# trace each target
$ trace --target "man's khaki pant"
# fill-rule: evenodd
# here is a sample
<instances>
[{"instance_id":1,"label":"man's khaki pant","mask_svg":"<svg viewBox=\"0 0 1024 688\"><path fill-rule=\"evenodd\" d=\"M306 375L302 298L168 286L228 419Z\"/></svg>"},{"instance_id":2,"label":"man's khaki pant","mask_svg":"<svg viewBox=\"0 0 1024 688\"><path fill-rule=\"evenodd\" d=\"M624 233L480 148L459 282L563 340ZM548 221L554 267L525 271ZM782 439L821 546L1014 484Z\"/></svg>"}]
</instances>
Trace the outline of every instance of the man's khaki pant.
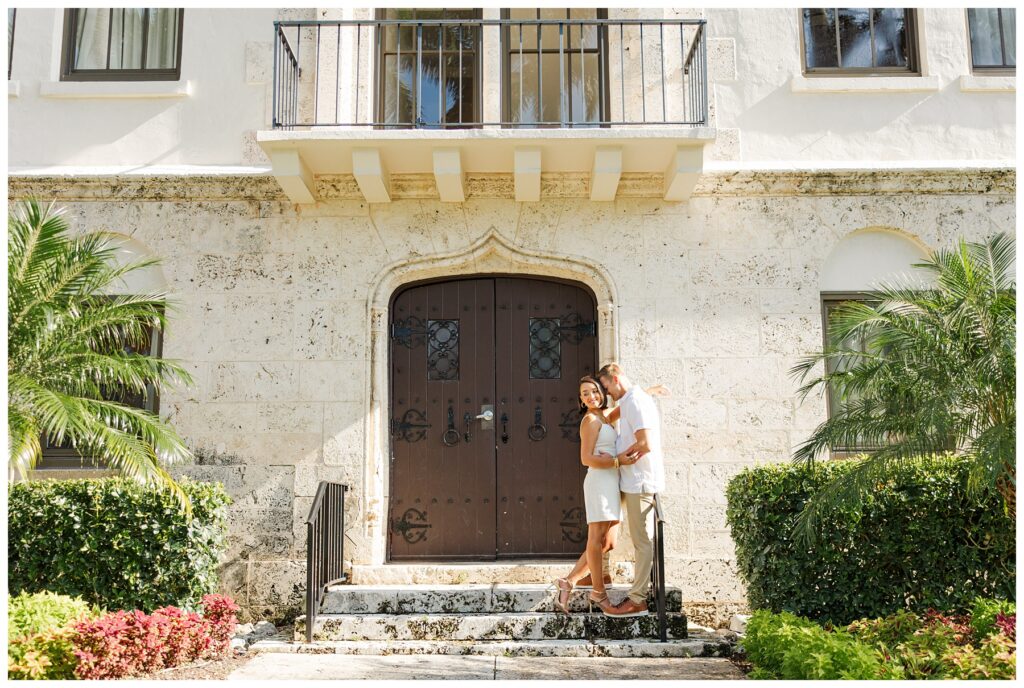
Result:
<instances>
[{"instance_id":1,"label":"man's khaki pant","mask_svg":"<svg viewBox=\"0 0 1024 688\"><path fill-rule=\"evenodd\" d=\"M634 580L628 596L634 603L646 603L650 582L654 551L649 524L653 521L652 516L655 495L651 493L622 493L630 535L635 549Z\"/></svg>"}]
</instances>

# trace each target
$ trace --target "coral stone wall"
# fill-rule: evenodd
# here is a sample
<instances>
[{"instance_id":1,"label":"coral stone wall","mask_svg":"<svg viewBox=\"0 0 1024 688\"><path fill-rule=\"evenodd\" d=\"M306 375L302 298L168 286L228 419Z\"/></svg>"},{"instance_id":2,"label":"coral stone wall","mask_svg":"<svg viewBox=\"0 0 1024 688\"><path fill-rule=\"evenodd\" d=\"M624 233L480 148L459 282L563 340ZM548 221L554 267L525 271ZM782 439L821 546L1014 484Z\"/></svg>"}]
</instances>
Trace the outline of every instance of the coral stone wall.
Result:
<instances>
[{"instance_id":1,"label":"coral stone wall","mask_svg":"<svg viewBox=\"0 0 1024 688\"><path fill-rule=\"evenodd\" d=\"M739 470L756 462L783 461L826 412L820 398L799 405L788 371L800 356L822 345L819 274L831 250L850 232L869 227L891 228L931 248L1014 228L1014 173L1006 170L952 172L764 173L706 175L688 204L632 197L605 204L558 194L559 179L546 180L547 197L539 203L517 203L509 198L475 197L457 205L409 196L430 181L396 183L396 201L372 206L339 192L312 207L286 204L272 179L263 176L125 180L12 177L11 197L56 197L67 206L73 225L84 230L111 230L132 236L160 257L176 304L164 345L164 355L184 361L196 380L194 388L164 391L160 408L196 451L198 463L177 472L224 483L232 496L230 549L221 582L251 616L285 617L298 611L305 585L305 521L319 479L349 483L346 558L362 564L378 563L383 550L386 473L377 456L382 441L366 418L373 368L369 311L373 283L386 265L459 252L492 233L525 252L551 259L572 256L607 274L615 290L615 330L620 362L640 384L665 383L674 395L660 402L665 446L668 579L682 588L687 610L699 619L714 619L743 604L744 591L735 573L733 548L725 522L724 484Z\"/></svg>"}]
</instances>

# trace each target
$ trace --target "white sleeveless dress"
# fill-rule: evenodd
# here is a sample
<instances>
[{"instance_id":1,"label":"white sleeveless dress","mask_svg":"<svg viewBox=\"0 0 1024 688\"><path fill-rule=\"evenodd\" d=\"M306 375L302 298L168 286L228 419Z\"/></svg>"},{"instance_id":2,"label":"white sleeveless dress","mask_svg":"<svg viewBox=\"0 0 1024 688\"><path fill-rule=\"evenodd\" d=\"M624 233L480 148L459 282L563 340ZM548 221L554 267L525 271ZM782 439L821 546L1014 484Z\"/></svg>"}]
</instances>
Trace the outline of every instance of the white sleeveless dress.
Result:
<instances>
[{"instance_id":1,"label":"white sleeveless dress","mask_svg":"<svg viewBox=\"0 0 1024 688\"><path fill-rule=\"evenodd\" d=\"M584 494L587 522L621 521L621 509L619 483L619 471L615 468L599 468L589 467L584 482ZM617 431L610 424L602 424L594 451L594 456L604 453L614 456L616 452Z\"/></svg>"}]
</instances>

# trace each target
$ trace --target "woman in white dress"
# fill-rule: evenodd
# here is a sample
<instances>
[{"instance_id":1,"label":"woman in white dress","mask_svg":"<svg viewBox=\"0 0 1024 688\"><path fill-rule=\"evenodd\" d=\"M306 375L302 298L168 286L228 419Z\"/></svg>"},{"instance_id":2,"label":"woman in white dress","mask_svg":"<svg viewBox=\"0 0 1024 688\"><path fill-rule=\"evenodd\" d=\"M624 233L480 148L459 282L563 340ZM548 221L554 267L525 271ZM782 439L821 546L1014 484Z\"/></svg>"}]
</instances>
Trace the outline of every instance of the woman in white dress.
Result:
<instances>
[{"instance_id":1,"label":"woman in white dress","mask_svg":"<svg viewBox=\"0 0 1024 688\"><path fill-rule=\"evenodd\" d=\"M589 468L584 483L584 497L588 528L586 550L567 577L556 579L555 585L558 590L557 607L565 613L569 613L568 600L573 587L589 572L593 588L589 599L603 609L612 607L605 589L606 573L602 564L603 555L614 549L621 513L618 467L636 462L640 457L629 458L626 454L616 455L617 432L613 423L618 420L619 408L608 409L608 396L604 388L596 378L586 376L580 379L579 392L581 411L585 411L580 427L580 462ZM664 393L662 387L658 386L647 391Z\"/></svg>"}]
</instances>

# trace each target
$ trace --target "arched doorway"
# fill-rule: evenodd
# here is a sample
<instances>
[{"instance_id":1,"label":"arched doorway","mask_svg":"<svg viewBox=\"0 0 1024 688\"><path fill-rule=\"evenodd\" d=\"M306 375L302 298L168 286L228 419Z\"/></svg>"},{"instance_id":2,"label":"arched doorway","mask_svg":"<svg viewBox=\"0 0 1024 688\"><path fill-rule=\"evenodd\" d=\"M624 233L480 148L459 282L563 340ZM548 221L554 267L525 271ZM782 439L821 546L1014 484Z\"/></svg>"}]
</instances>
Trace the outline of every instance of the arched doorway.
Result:
<instances>
[{"instance_id":1,"label":"arched doorway","mask_svg":"<svg viewBox=\"0 0 1024 688\"><path fill-rule=\"evenodd\" d=\"M390 492L388 526L388 558L393 561L424 560L489 560L505 558L562 558L578 556L587 534L581 486L586 468L579 463L577 383L580 376L594 373L598 362L595 299L587 289L575 284L542 279L498 276L458 279L404 287L394 295L390 309Z\"/></svg>"}]
</instances>

